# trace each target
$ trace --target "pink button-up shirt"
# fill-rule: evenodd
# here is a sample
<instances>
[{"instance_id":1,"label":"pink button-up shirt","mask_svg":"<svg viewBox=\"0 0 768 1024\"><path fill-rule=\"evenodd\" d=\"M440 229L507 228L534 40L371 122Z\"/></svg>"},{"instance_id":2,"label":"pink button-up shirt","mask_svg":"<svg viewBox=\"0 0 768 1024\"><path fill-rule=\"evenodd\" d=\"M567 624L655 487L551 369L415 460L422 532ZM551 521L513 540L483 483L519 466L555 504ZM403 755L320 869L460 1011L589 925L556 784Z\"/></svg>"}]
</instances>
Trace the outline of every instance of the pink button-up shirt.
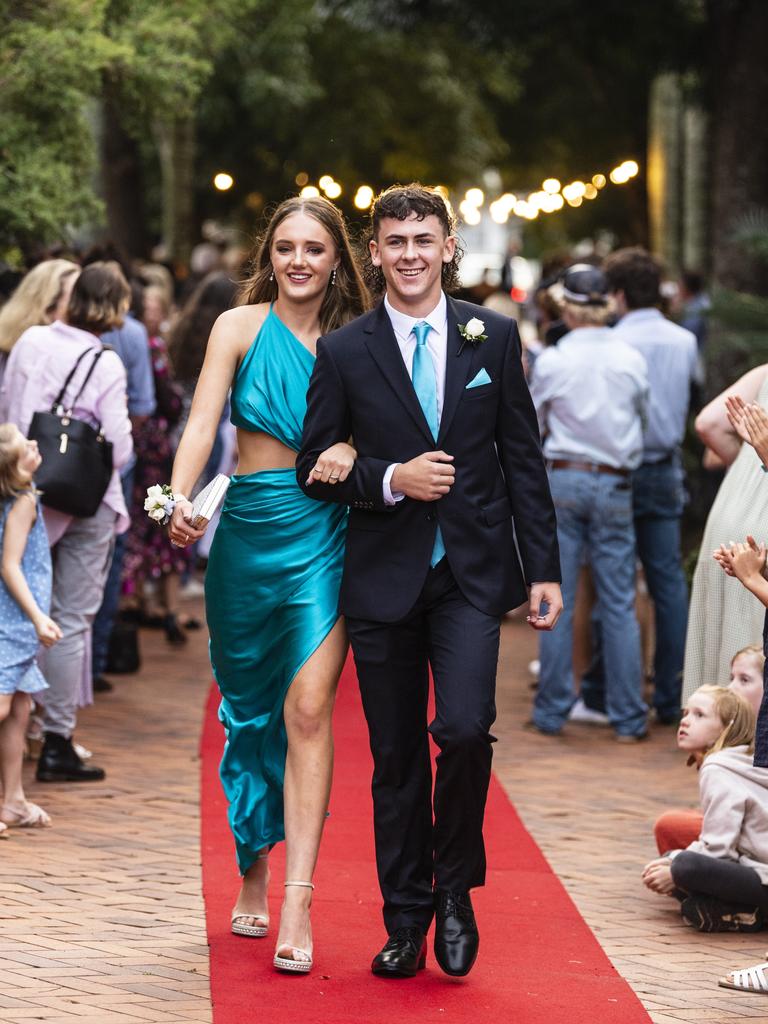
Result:
<instances>
[{"instance_id":1,"label":"pink button-up shirt","mask_svg":"<svg viewBox=\"0 0 768 1024\"><path fill-rule=\"evenodd\" d=\"M99 351L101 341L93 334L57 321L49 326L34 326L24 332L11 351L0 388L0 421L14 422L26 436L35 411L49 411L65 380L81 353L88 350ZM100 422L105 438L113 444L113 472L103 502L116 513L116 533L124 533L130 523L118 472L130 459L133 451L131 425L127 409L126 372L116 352L107 349L102 356L72 411L73 416L95 426ZM51 545L55 544L66 531L73 517L44 507L45 522ZM65 395L64 404L72 401L90 368L92 359L86 356L81 363Z\"/></svg>"}]
</instances>

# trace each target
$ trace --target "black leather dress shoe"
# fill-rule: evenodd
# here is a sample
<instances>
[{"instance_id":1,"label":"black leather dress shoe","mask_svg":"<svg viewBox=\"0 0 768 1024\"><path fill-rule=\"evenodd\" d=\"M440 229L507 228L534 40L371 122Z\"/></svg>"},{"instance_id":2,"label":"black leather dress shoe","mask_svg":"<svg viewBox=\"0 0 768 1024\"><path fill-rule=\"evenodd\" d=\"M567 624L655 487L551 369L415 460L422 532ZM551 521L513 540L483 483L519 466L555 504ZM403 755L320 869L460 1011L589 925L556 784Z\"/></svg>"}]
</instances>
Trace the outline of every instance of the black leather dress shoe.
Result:
<instances>
[{"instance_id":1,"label":"black leather dress shoe","mask_svg":"<svg viewBox=\"0 0 768 1024\"><path fill-rule=\"evenodd\" d=\"M453 976L463 976L469 973L477 956L479 944L479 935L469 893L465 892L455 893L442 890L435 890L435 931L434 948L435 956L440 967L446 974Z\"/></svg>"},{"instance_id":2,"label":"black leather dress shoe","mask_svg":"<svg viewBox=\"0 0 768 1024\"><path fill-rule=\"evenodd\" d=\"M106 777L103 769L87 765L78 755L73 746L72 740L55 733L46 732L44 744L38 762L36 774L37 781L46 782L72 782L101 781Z\"/></svg>"},{"instance_id":3,"label":"black leather dress shoe","mask_svg":"<svg viewBox=\"0 0 768 1024\"><path fill-rule=\"evenodd\" d=\"M418 927L403 927L394 931L381 951L373 960L371 970L375 975L393 977L413 977L417 972L425 967L426 959L426 936Z\"/></svg>"}]
</instances>

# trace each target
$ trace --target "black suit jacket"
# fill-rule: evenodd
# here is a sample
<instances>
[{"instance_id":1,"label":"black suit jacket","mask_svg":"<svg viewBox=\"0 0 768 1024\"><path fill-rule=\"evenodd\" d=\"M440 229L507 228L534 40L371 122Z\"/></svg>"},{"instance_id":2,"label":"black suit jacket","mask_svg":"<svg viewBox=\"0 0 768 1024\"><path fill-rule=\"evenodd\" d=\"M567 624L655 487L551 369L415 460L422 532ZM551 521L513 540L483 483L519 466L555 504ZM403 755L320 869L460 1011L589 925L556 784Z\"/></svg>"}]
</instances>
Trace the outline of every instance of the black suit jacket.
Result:
<instances>
[{"instance_id":1,"label":"black suit jacket","mask_svg":"<svg viewBox=\"0 0 768 1024\"><path fill-rule=\"evenodd\" d=\"M536 416L523 372L518 330L515 321L483 307L449 298L445 394L437 442L430 433L383 304L318 341L316 365L310 383L301 451L297 460L297 479L304 492L312 497L351 505L340 604L342 614L384 622L398 621L413 607L425 582L438 521L453 575L466 600L488 614L499 615L527 600L526 583L560 580L555 514L542 455ZM381 484L388 465L405 462L423 453L441 449L454 456L455 481L448 495L430 504L406 498L391 507L384 503ZM345 483L305 485L317 457L330 445L352 436L359 456ZM487 339L474 345L463 340L458 328L475 316L484 322ZM491 382L471 388L465 387L483 367Z\"/></svg>"}]
</instances>

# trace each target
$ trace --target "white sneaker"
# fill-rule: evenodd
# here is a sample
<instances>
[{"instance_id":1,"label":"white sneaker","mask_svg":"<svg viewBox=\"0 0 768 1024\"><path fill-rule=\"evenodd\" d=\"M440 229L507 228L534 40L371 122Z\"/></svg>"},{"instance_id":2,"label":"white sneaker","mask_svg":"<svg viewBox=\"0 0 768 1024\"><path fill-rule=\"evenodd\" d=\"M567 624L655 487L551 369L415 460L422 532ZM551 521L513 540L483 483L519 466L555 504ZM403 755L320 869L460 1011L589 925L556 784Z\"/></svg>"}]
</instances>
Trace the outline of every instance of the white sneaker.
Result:
<instances>
[{"instance_id":1,"label":"white sneaker","mask_svg":"<svg viewBox=\"0 0 768 1024\"><path fill-rule=\"evenodd\" d=\"M204 596L205 590L204 585L196 579L192 578L180 589L180 598L184 600L198 598Z\"/></svg>"},{"instance_id":2,"label":"white sneaker","mask_svg":"<svg viewBox=\"0 0 768 1024\"><path fill-rule=\"evenodd\" d=\"M610 723L608 715L588 708L580 696L572 707L568 717L569 721L598 725L609 725Z\"/></svg>"}]
</instances>

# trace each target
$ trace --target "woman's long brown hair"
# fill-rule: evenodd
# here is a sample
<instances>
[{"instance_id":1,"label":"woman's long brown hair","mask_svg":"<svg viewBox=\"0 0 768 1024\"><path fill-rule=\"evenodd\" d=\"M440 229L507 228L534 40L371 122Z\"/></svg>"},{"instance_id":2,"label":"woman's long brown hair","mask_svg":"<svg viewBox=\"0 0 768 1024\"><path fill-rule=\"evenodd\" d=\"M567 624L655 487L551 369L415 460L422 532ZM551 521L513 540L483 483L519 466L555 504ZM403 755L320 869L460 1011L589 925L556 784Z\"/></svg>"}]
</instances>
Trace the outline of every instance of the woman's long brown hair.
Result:
<instances>
[{"instance_id":1,"label":"woman's long brown hair","mask_svg":"<svg viewBox=\"0 0 768 1024\"><path fill-rule=\"evenodd\" d=\"M241 305L275 301L278 296L277 282L272 278L271 246L279 226L289 215L303 213L315 219L330 235L336 247L339 260L334 283L329 282L321 307L319 319L322 334L327 334L365 312L370 306L370 298L353 255L352 247L343 217L335 205L327 199L294 197L283 201L273 213L263 235L258 241L248 260L251 269L250 276L243 282L235 304Z\"/></svg>"}]
</instances>

